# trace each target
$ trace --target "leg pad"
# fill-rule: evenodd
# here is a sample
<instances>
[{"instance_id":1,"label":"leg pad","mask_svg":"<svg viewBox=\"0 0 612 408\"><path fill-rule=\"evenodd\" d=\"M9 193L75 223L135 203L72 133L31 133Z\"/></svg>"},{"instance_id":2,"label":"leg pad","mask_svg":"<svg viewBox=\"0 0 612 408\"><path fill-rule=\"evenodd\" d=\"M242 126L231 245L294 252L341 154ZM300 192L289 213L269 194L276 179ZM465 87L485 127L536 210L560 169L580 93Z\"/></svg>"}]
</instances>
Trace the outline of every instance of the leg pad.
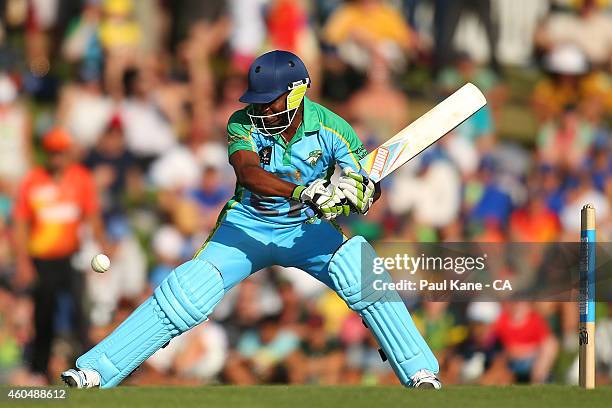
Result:
<instances>
[{"instance_id":1,"label":"leg pad","mask_svg":"<svg viewBox=\"0 0 612 408\"><path fill-rule=\"evenodd\" d=\"M222 278L218 270L206 260L193 259L174 269L155 291L153 295L141 305L116 329L105 339L77 360L77 367L95 369L101 376L101 388L107 388L116 386L145 360L159 349L166 345L173 338L204 321L224 295L224 287Z\"/></svg>"},{"instance_id":2,"label":"leg pad","mask_svg":"<svg viewBox=\"0 0 612 408\"><path fill-rule=\"evenodd\" d=\"M372 272L371 266L376 255L373 248L364 238L357 236L344 243L336 252L330 262L329 273L337 293L347 304L350 308L360 314L366 326L371 330L400 380L405 385L409 385L411 376L421 369L427 369L436 374L439 370L437 360L415 326L405 305L397 292L388 290L384 291L374 289L373 281L391 282L391 277L386 271L382 274L377 275Z\"/></svg>"}]
</instances>

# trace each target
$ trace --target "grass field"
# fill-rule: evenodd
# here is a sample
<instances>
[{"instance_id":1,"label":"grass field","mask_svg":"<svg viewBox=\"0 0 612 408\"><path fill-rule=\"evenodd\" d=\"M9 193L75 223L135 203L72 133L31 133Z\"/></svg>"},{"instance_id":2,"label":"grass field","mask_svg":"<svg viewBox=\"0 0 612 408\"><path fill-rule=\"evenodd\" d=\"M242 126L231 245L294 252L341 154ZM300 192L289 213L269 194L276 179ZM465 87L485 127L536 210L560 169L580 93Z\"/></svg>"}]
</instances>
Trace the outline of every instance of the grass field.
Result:
<instances>
[{"instance_id":1,"label":"grass field","mask_svg":"<svg viewBox=\"0 0 612 408\"><path fill-rule=\"evenodd\" d=\"M275 408L288 407L292 408L307 407L366 407L370 408L391 407L413 407L417 408L430 407L484 407L488 408L519 407L555 408L574 407L585 407L592 408L612 406L612 387L601 387L595 390L586 391L576 387L548 385L542 386L481 387L477 386L463 386L447 387L440 391L428 390L407 390L400 387L373 387L261 386L247 387L227 386L177 387L121 387L109 390L69 390L67 399L63 401L37 403L22 401L11 405L17 407L49 406L48 403L80 408L93 407L117 408L124 407L168 407L172 408L201 407L270 407ZM0 403L8 401L4 395Z\"/></svg>"}]
</instances>

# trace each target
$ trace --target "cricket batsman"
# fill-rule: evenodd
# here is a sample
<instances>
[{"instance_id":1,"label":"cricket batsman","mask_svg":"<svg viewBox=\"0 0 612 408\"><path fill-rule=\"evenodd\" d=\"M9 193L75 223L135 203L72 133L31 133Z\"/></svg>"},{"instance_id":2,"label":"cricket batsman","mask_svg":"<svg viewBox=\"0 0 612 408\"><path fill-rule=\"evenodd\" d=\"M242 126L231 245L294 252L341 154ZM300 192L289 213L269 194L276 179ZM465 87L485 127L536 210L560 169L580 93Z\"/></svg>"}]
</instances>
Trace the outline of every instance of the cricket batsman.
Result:
<instances>
[{"instance_id":1,"label":"cricket batsman","mask_svg":"<svg viewBox=\"0 0 612 408\"><path fill-rule=\"evenodd\" d=\"M364 215L380 195L379 186L360 174L359 160L368 153L351 126L339 116L305 97L311 79L301 59L290 52L276 50L258 57L249 68L248 89L239 99L249 106L234 113L228 121L228 155L237 177L236 191L219 216L217 225L201 248L192 259L173 270L148 299L135 310L116 330L77 360L75 368L62 372L62 379L68 386L82 388L116 386L149 357L176 337L206 320L227 291L256 271L272 265L292 266L304 270L335 291L351 309L359 314L381 347L381 357L388 360L402 384L408 387L442 388L436 374L439 370L436 358L416 328L406 307L395 291L376 291L362 272L362 262L370 262L376 255L370 244L360 235L348 239L330 221L353 210ZM336 165L342 168L342 174L336 186L329 182Z\"/></svg>"}]
</instances>

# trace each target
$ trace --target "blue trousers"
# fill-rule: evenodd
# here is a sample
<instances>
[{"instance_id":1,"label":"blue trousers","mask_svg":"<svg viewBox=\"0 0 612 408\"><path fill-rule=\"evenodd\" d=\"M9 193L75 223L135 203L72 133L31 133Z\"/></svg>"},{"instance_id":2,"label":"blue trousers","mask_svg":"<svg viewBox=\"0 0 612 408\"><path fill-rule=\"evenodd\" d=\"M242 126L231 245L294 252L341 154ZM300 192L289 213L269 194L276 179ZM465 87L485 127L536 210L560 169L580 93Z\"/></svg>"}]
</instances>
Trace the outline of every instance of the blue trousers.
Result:
<instances>
[{"instance_id":1,"label":"blue trousers","mask_svg":"<svg viewBox=\"0 0 612 408\"><path fill-rule=\"evenodd\" d=\"M109 336L77 360L77 367L93 369L100 373L102 389L116 386L148 357L175 337L205 321L226 292L254 272L272 265L290 266L302 269L337 292L350 308L359 313L371 329L403 384L409 385L411 376L423 367L437 373L438 367L435 358L415 327L407 310L397 293L387 294L373 293L361 274L362 253L371 258L375 255L371 246L360 236L349 240L332 224L318 220L313 223L292 224L272 223L251 216L243 210L231 209L222 214L218 225L193 259L178 267L161 283L152 296L141 305Z\"/></svg>"}]
</instances>

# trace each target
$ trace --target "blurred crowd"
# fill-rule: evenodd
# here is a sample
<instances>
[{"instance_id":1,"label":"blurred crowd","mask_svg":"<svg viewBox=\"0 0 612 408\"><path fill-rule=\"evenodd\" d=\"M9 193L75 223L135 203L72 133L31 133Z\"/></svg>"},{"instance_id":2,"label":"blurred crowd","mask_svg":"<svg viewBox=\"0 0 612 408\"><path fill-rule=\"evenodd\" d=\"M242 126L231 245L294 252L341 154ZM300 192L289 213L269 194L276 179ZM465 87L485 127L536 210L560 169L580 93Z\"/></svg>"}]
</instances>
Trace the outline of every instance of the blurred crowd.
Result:
<instances>
[{"instance_id":1,"label":"blurred crowd","mask_svg":"<svg viewBox=\"0 0 612 408\"><path fill-rule=\"evenodd\" d=\"M179 0L1 0L0 5L0 383L40 385L55 381L76 356L110 332L178 265L193 256L215 224L218 212L233 193L235 178L227 160L226 123L246 85L244 76L252 59L268 49L285 49L297 53L306 63L313 81L308 96L347 118L370 151L464 83L471 81L486 93L489 104L427 152L384 181L382 198L366 216L342 220L347 235L360 234L372 242L578 242L581 206L589 201L596 207L598 241L612 238L612 6L608 0L521 1L507 0ZM170 342L127 380L134 384L280 383L303 384L381 384L398 382L367 329L335 294L298 269L274 267L255 274L225 296L208 322ZM578 309L574 302L416 302L409 307L418 326L439 359L443 383L508 384L518 382L577 383ZM599 383L612 380L612 304L600 303L597 309L597 356ZM113 267L105 274L93 274L88 261L98 252L110 253ZM500 132L504 120L510 129L535 124L527 139ZM508 57L516 38L521 38L520 52Z\"/></svg>"}]
</instances>

